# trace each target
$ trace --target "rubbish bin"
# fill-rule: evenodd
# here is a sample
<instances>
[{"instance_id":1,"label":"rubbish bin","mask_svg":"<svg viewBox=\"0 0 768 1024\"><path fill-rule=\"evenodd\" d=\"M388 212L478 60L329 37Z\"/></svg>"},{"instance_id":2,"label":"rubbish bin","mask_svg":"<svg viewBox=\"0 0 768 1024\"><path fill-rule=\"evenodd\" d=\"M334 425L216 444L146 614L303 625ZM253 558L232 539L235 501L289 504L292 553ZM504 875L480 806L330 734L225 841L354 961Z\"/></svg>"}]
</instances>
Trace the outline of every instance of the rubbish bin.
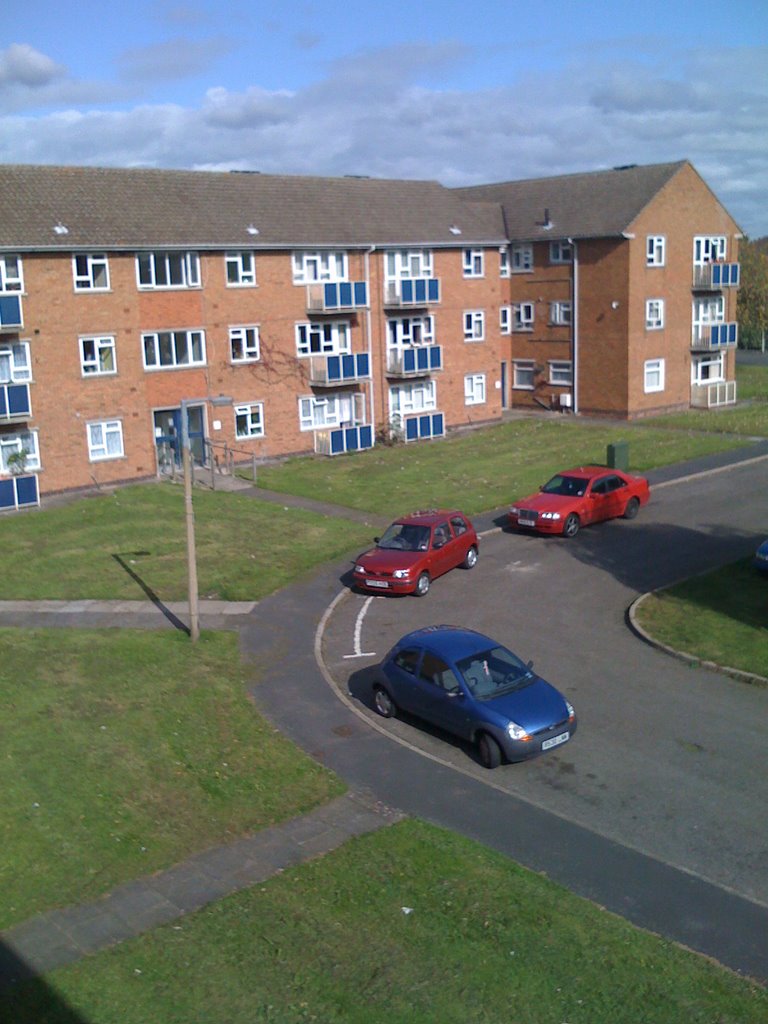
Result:
<instances>
[{"instance_id":1,"label":"rubbish bin","mask_svg":"<svg viewBox=\"0 0 768 1024\"><path fill-rule=\"evenodd\" d=\"M619 469L626 472L629 468L629 444L625 440L607 445L607 465L611 468Z\"/></svg>"}]
</instances>

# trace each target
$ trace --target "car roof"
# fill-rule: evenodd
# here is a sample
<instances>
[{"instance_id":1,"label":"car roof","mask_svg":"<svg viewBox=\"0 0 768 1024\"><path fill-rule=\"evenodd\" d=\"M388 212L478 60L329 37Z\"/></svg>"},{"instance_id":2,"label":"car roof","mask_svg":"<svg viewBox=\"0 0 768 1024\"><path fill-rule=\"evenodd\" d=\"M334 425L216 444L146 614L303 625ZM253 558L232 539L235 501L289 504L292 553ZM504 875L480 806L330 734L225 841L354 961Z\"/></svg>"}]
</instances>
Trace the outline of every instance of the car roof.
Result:
<instances>
[{"instance_id":1,"label":"car roof","mask_svg":"<svg viewBox=\"0 0 768 1024\"><path fill-rule=\"evenodd\" d=\"M605 475L611 473L622 475L621 471L611 467L594 465L588 465L561 471L555 476L573 476L591 479L597 476Z\"/></svg>"},{"instance_id":2,"label":"car roof","mask_svg":"<svg viewBox=\"0 0 768 1024\"><path fill-rule=\"evenodd\" d=\"M482 651L486 651L490 647L502 646L496 641L485 635L473 630L450 625L433 625L410 632L401 638L397 646L404 647L415 645L426 647L454 662Z\"/></svg>"},{"instance_id":3,"label":"car roof","mask_svg":"<svg viewBox=\"0 0 768 1024\"><path fill-rule=\"evenodd\" d=\"M455 515L461 515L463 519L467 519L464 515L456 510L433 509L412 512L395 520L396 523L412 523L420 525L433 525L438 522Z\"/></svg>"}]
</instances>

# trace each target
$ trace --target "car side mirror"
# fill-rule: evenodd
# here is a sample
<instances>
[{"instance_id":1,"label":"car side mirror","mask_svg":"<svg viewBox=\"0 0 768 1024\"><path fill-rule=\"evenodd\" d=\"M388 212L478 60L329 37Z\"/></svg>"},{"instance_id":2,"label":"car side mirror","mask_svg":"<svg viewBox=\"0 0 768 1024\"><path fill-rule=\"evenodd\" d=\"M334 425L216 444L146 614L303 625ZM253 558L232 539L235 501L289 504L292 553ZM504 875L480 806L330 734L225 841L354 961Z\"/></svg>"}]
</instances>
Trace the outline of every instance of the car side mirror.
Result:
<instances>
[{"instance_id":1,"label":"car side mirror","mask_svg":"<svg viewBox=\"0 0 768 1024\"><path fill-rule=\"evenodd\" d=\"M377 536L373 538L374 543L378 544L380 541L380 537Z\"/></svg>"},{"instance_id":2,"label":"car side mirror","mask_svg":"<svg viewBox=\"0 0 768 1024\"><path fill-rule=\"evenodd\" d=\"M534 663L532 659L527 662L526 668L530 670L533 668Z\"/></svg>"},{"instance_id":3,"label":"car side mirror","mask_svg":"<svg viewBox=\"0 0 768 1024\"><path fill-rule=\"evenodd\" d=\"M437 550L438 549L445 545L445 541L442 539L436 539L433 543L433 549Z\"/></svg>"}]
</instances>

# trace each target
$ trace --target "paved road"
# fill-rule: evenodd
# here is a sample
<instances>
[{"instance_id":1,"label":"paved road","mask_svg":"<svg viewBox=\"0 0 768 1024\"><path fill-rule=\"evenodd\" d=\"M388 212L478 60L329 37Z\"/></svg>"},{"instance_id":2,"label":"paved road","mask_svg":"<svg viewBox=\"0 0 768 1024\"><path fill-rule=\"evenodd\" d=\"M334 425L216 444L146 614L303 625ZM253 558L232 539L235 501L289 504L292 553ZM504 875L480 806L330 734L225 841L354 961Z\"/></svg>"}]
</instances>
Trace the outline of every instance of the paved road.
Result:
<instances>
[{"instance_id":1,"label":"paved road","mask_svg":"<svg viewBox=\"0 0 768 1024\"><path fill-rule=\"evenodd\" d=\"M258 703L294 739L355 785L406 811L474 836L644 926L662 932L757 977L768 980L768 860L764 812L768 790L763 769L768 692L702 669L692 669L645 645L626 628L625 610L637 594L751 552L768 528L768 460L656 487L653 504L633 523L617 522L583 531L573 543L497 532L484 539L480 565L471 573L457 571L437 583L426 599L368 599L345 590L342 577L323 574L258 606L258 624L242 633L244 646L259 666L262 682L253 689ZM413 626L444 621L465 623L506 638L573 698L582 722L573 743L534 762L485 773L468 751L412 722L383 722L369 708L371 670L393 640ZM317 662L296 648L296 630L302 629L309 644L313 609L328 609L315 639Z\"/></svg>"}]
</instances>

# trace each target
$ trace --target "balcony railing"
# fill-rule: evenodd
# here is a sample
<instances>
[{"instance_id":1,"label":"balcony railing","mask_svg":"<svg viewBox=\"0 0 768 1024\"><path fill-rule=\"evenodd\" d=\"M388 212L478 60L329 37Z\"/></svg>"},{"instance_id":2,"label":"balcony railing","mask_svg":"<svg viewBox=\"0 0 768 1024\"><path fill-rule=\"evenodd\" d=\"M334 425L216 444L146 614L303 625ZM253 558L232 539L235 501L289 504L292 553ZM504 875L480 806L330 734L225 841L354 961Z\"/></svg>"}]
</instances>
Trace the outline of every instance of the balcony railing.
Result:
<instances>
[{"instance_id":1,"label":"balcony railing","mask_svg":"<svg viewBox=\"0 0 768 1024\"><path fill-rule=\"evenodd\" d=\"M693 266L693 288L697 289L718 291L724 288L738 287L740 282L740 263L724 263L713 262L700 266Z\"/></svg>"},{"instance_id":2,"label":"balcony railing","mask_svg":"<svg viewBox=\"0 0 768 1024\"><path fill-rule=\"evenodd\" d=\"M317 454L333 455L363 450L372 448L374 444L373 427L369 424L336 428L316 431L314 437L314 449Z\"/></svg>"},{"instance_id":3,"label":"balcony railing","mask_svg":"<svg viewBox=\"0 0 768 1024\"><path fill-rule=\"evenodd\" d=\"M312 312L334 312L366 308L368 304L368 295L367 282L362 281L354 282L335 282L312 284L307 286L307 311Z\"/></svg>"},{"instance_id":4,"label":"balcony railing","mask_svg":"<svg viewBox=\"0 0 768 1024\"><path fill-rule=\"evenodd\" d=\"M699 349L719 349L736 346L738 341L738 324L733 321L695 326L693 330L692 348Z\"/></svg>"},{"instance_id":5,"label":"balcony railing","mask_svg":"<svg viewBox=\"0 0 768 1024\"><path fill-rule=\"evenodd\" d=\"M406 442L426 439L444 436L445 431L444 416L443 412L432 412L404 418L404 436Z\"/></svg>"},{"instance_id":6,"label":"balcony railing","mask_svg":"<svg viewBox=\"0 0 768 1024\"><path fill-rule=\"evenodd\" d=\"M346 383L353 383L370 377L370 362L368 353L325 356L316 356L311 358L310 363L309 379L312 386L334 386Z\"/></svg>"},{"instance_id":7,"label":"balcony railing","mask_svg":"<svg viewBox=\"0 0 768 1024\"><path fill-rule=\"evenodd\" d=\"M438 345L432 345L400 349L389 353L387 359L387 372L388 376L407 377L425 375L442 369L442 347Z\"/></svg>"},{"instance_id":8,"label":"balcony railing","mask_svg":"<svg viewBox=\"0 0 768 1024\"><path fill-rule=\"evenodd\" d=\"M440 281L436 278L408 278L397 281L386 283L384 293L384 305L391 307L413 307L429 305L440 301Z\"/></svg>"},{"instance_id":9,"label":"balcony railing","mask_svg":"<svg viewBox=\"0 0 768 1024\"><path fill-rule=\"evenodd\" d=\"M39 492L37 475L33 474L0 478L0 511L17 510L21 508L39 505Z\"/></svg>"},{"instance_id":10,"label":"balcony railing","mask_svg":"<svg viewBox=\"0 0 768 1024\"><path fill-rule=\"evenodd\" d=\"M4 295L0 297L0 331L6 331L17 330L23 326L21 298L15 295Z\"/></svg>"},{"instance_id":11,"label":"balcony railing","mask_svg":"<svg viewBox=\"0 0 768 1024\"><path fill-rule=\"evenodd\" d=\"M29 419L31 413L30 389L28 384L0 384L0 422Z\"/></svg>"},{"instance_id":12,"label":"balcony railing","mask_svg":"<svg viewBox=\"0 0 768 1024\"><path fill-rule=\"evenodd\" d=\"M705 384L692 385L691 394L691 405L695 408L703 408L708 409L720 406L735 404L737 392L736 381L722 381Z\"/></svg>"}]
</instances>

